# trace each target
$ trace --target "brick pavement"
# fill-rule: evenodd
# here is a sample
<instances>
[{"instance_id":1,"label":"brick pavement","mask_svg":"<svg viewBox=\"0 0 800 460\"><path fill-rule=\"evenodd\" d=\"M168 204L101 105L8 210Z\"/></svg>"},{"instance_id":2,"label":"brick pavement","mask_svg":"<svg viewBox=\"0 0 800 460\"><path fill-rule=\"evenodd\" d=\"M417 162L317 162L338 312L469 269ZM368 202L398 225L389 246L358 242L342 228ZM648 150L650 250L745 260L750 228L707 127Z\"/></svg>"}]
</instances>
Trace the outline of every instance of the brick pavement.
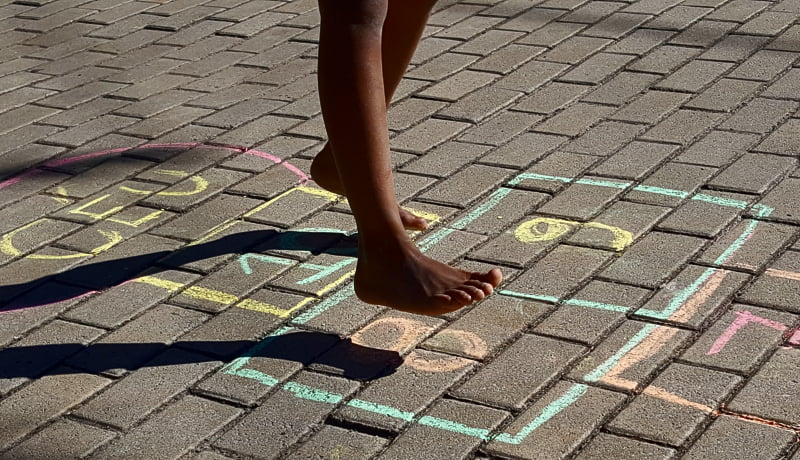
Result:
<instances>
[{"instance_id":1,"label":"brick pavement","mask_svg":"<svg viewBox=\"0 0 800 460\"><path fill-rule=\"evenodd\" d=\"M308 164L325 140L314 76L319 21L315 0L1 0L0 16L0 459L130 458L134 459L369 458L678 459L799 459L800 279L800 3L796 0L440 0L389 115L393 154L402 205L435 222L430 231L414 236L423 251L466 268L501 264L508 278L494 296L471 308L437 318L416 317L361 303L353 296L354 224L345 201L307 181Z\"/></svg>"}]
</instances>

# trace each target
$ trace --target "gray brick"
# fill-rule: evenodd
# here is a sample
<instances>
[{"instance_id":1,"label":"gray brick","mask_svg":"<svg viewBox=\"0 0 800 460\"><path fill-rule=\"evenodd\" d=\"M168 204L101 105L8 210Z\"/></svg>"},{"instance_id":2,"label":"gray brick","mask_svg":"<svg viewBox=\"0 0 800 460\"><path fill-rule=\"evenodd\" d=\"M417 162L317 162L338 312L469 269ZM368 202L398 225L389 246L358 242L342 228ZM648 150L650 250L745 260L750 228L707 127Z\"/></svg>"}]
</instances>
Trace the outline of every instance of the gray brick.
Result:
<instances>
[{"instance_id":1,"label":"gray brick","mask_svg":"<svg viewBox=\"0 0 800 460\"><path fill-rule=\"evenodd\" d=\"M684 202L664 220L659 223L658 228L671 231L712 238L721 232L741 214L742 209L732 206L725 206L702 200L693 199ZM746 203L752 201L752 196L730 193L714 192L707 195L726 200L734 200Z\"/></svg>"},{"instance_id":2,"label":"gray brick","mask_svg":"<svg viewBox=\"0 0 800 460\"><path fill-rule=\"evenodd\" d=\"M552 47L571 37L587 27L585 24L558 22L551 22L546 25L531 32L516 42L520 44L533 45Z\"/></svg>"},{"instance_id":3,"label":"gray brick","mask_svg":"<svg viewBox=\"0 0 800 460\"><path fill-rule=\"evenodd\" d=\"M519 182L518 186L522 188L554 193L557 191L566 187L565 183L569 179L577 177L581 175L600 160L595 156L561 152L557 151L537 162L525 172L540 175L555 177L556 179L552 180L528 178Z\"/></svg>"},{"instance_id":4,"label":"gray brick","mask_svg":"<svg viewBox=\"0 0 800 460\"><path fill-rule=\"evenodd\" d=\"M739 65L727 75L732 78L741 78L762 81L768 81L780 74L786 69L791 66L796 59L796 53L766 50L760 50L751 56L744 62Z\"/></svg>"},{"instance_id":5,"label":"gray brick","mask_svg":"<svg viewBox=\"0 0 800 460\"><path fill-rule=\"evenodd\" d=\"M771 358L750 380L729 404L730 410L753 414L760 417L779 421L790 424L796 424L800 416L796 408L787 403L797 396L797 388L791 384L791 376L800 356L800 350L795 349L779 348ZM762 400L765 394L775 396L766 401Z\"/></svg>"},{"instance_id":6,"label":"gray brick","mask_svg":"<svg viewBox=\"0 0 800 460\"><path fill-rule=\"evenodd\" d=\"M709 19L728 21L744 22L762 10L770 6L769 2L746 0L734 0L726 3L706 17Z\"/></svg>"},{"instance_id":7,"label":"gray brick","mask_svg":"<svg viewBox=\"0 0 800 460\"><path fill-rule=\"evenodd\" d=\"M167 30L175 32L192 24L202 20L211 15L222 10L223 9L200 6L195 6L195 7L167 17L166 18L149 25L150 28L161 30Z\"/></svg>"},{"instance_id":8,"label":"gray brick","mask_svg":"<svg viewBox=\"0 0 800 460\"><path fill-rule=\"evenodd\" d=\"M462 98L457 102L445 108L439 112L440 115L449 118L459 120L464 120L476 123L484 119L493 113L510 104L523 95L519 92L502 89L502 81L496 86L490 86L480 89L473 93L467 96Z\"/></svg>"},{"instance_id":9,"label":"gray brick","mask_svg":"<svg viewBox=\"0 0 800 460\"><path fill-rule=\"evenodd\" d=\"M521 190L510 190L503 197L501 201L479 217L471 221L465 228L466 231L488 235L496 234L513 222L517 221L527 214L531 213L543 202L549 197L544 194ZM473 209L477 210L477 208L484 205L480 204ZM468 216L473 210L467 212Z\"/></svg>"},{"instance_id":10,"label":"gray brick","mask_svg":"<svg viewBox=\"0 0 800 460\"><path fill-rule=\"evenodd\" d=\"M472 165L451 176L426 192L420 197L428 200L460 207L469 204L501 182L510 175L510 171L505 169L479 165Z\"/></svg>"},{"instance_id":11,"label":"gray brick","mask_svg":"<svg viewBox=\"0 0 800 460\"><path fill-rule=\"evenodd\" d=\"M763 48L765 44L769 41L769 38L743 35L730 35L715 45L700 56L703 59L739 62L743 61L755 52Z\"/></svg>"},{"instance_id":12,"label":"gray brick","mask_svg":"<svg viewBox=\"0 0 800 460\"><path fill-rule=\"evenodd\" d=\"M677 36L669 41L670 43L678 45L707 47L732 31L738 24L729 22L710 21L704 19L694 24Z\"/></svg>"},{"instance_id":13,"label":"gray brick","mask_svg":"<svg viewBox=\"0 0 800 460\"><path fill-rule=\"evenodd\" d=\"M568 65L536 60L530 61L510 73L495 83L496 87L516 91L520 91L528 93L549 82L569 67Z\"/></svg>"},{"instance_id":14,"label":"gray brick","mask_svg":"<svg viewBox=\"0 0 800 460\"><path fill-rule=\"evenodd\" d=\"M290 227L306 217L330 205L332 201L330 196L322 196L308 193L295 188L295 190L280 198L254 213L248 213L247 218L257 222L265 223L282 227Z\"/></svg>"},{"instance_id":15,"label":"gray brick","mask_svg":"<svg viewBox=\"0 0 800 460\"><path fill-rule=\"evenodd\" d=\"M508 290L521 292L527 294L557 299L562 299L596 271L610 258L611 254L604 251L570 246L560 245L540 260L524 273L507 286ZM570 270L564 269L571 266Z\"/></svg>"},{"instance_id":16,"label":"gray brick","mask_svg":"<svg viewBox=\"0 0 800 460\"><path fill-rule=\"evenodd\" d=\"M106 430L64 418L60 418L54 423L3 454L4 458L11 460L28 460L33 458L40 459L77 458L86 456L103 444L110 440L115 436L114 432ZM64 443L63 439L69 439L69 443Z\"/></svg>"},{"instance_id":17,"label":"gray brick","mask_svg":"<svg viewBox=\"0 0 800 460\"><path fill-rule=\"evenodd\" d=\"M467 94L488 84L496 78L496 75L483 72L477 72L470 70L464 70L450 76L420 92L421 96L450 101L456 101Z\"/></svg>"},{"instance_id":18,"label":"gray brick","mask_svg":"<svg viewBox=\"0 0 800 460\"><path fill-rule=\"evenodd\" d=\"M515 168L524 168L528 166L553 150L563 143L567 139L560 136L536 133L525 133L512 141L482 157L479 161L489 164L493 164Z\"/></svg>"},{"instance_id":19,"label":"gray brick","mask_svg":"<svg viewBox=\"0 0 800 460\"><path fill-rule=\"evenodd\" d=\"M599 188L595 186L582 184L571 184L552 199L537 209L537 212L558 217L583 221L590 220L617 198L624 191L619 188L605 187Z\"/></svg>"},{"instance_id":20,"label":"gray brick","mask_svg":"<svg viewBox=\"0 0 800 460\"><path fill-rule=\"evenodd\" d=\"M584 85L571 84L558 82L552 82L523 99L512 108L518 110L544 114L551 114L567 105L578 98L591 88Z\"/></svg>"},{"instance_id":21,"label":"gray brick","mask_svg":"<svg viewBox=\"0 0 800 460\"><path fill-rule=\"evenodd\" d=\"M530 398L543 390L556 379L585 351L584 347L552 339L530 335L523 335L463 385L453 392L458 397L473 400L490 405L520 410ZM509 369L515 369L510 376Z\"/></svg>"},{"instance_id":22,"label":"gray brick","mask_svg":"<svg viewBox=\"0 0 800 460\"><path fill-rule=\"evenodd\" d=\"M611 118L619 120L634 122L643 122L653 124L657 122L663 117L676 109L689 99L688 95L674 92L654 91L648 91L643 95L627 105L611 116Z\"/></svg>"},{"instance_id":23,"label":"gray brick","mask_svg":"<svg viewBox=\"0 0 800 460\"><path fill-rule=\"evenodd\" d=\"M149 310L139 317L121 327L70 359L68 363L75 367L89 370L94 373L103 373L115 376L123 375L126 370L135 370L146 361L164 349L178 336L202 323L208 317L202 313L167 305L159 305ZM134 349L126 345L131 343L142 344ZM156 330L150 329L153 324L160 325Z\"/></svg>"},{"instance_id":24,"label":"gray brick","mask_svg":"<svg viewBox=\"0 0 800 460\"><path fill-rule=\"evenodd\" d=\"M794 222L800 221L800 212L795 201L790 198L796 196L800 189L800 180L792 178L786 178L778 186L771 191L758 202L762 205L767 206L775 210L770 215L771 218Z\"/></svg>"},{"instance_id":25,"label":"gray brick","mask_svg":"<svg viewBox=\"0 0 800 460\"><path fill-rule=\"evenodd\" d=\"M444 39L431 36L425 36L419 43L410 63L416 66L421 64L457 46L463 42L458 40Z\"/></svg>"},{"instance_id":26,"label":"gray brick","mask_svg":"<svg viewBox=\"0 0 800 460\"><path fill-rule=\"evenodd\" d=\"M547 313L550 307L546 304L503 295L495 295L469 311L450 325L424 342L423 346L428 349L481 360L494 355L517 335Z\"/></svg>"},{"instance_id":27,"label":"gray brick","mask_svg":"<svg viewBox=\"0 0 800 460\"><path fill-rule=\"evenodd\" d=\"M79 373L63 368L58 368L50 375L45 376L18 391L0 402L0 419L6 428L0 435L0 448L4 448L31 432L41 425L65 412L108 384L110 380L97 376ZM41 394L47 394L48 398L42 398ZM20 413L25 413L26 417L20 417Z\"/></svg>"},{"instance_id":28,"label":"gray brick","mask_svg":"<svg viewBox=\"0 0 800 460\"><path fill-rule=\"evenodd\" d=\"M383 438L345 429L330 425L324 425L322 429L311 438L303 443L286 458L292 460L322 459L328 456L345 456L349 459L356 460L368 460L380 452L387 445L387 440Z\"/></svg>"},{"instance_id":29,"label":"gray brick","mask_svg":"<svg viewBox=\"0 0 800 460\"><path fill-rule=\"evenodd\" d=\"M12 263L0 266L0 277L6 283L2 287L2 298L7 301L18 295L30 290L48 280L55 274L66 270L87 259L88 255L75 254L75 252L48 246L30 254L34 257L28 257L16 260ZM14 301L12 305L18 302Z\"/></svg>"},{"instance_id":30,"label":"gray brick","mask_svg":"<svg viewBox=\"0 0 800 460\"><path fill-rule=\"evenodd\" d=\"M219 439L214 442L215 446L248 455L268 456L267 458L276 458L282 450L293 444L317 425L321 424L325 418L336 406L327 402L299 399L287 388L274 394L255 410L247 415ZM335 395L347 396L356 390L358 383L339 378L302 372L292 382L298 392L308 387L316 389L320 388Z\"/></svg>"},{"instance_id":31,"label":"gray brick","mask_svg":"<svg viewBox=\"0 0 800 460\"><path fill-rule=\"evenodd\" d=\"M232 307L218 314L200 326L180 337L180 347L221 358L231 358L245 349L250 347L259 339L263 337L282 319L267 313L236 307ZM292 305L302 298L286 294L282 296L288 298Z\"/></svg>"},{"instance_id":32,"label":"gray brick","mask_svg":"<svg viewBox=\"0 0 800 460\"><path fill-rule=\"evenodd\" d=\"M720 406L735 389L742 379L732 375L679 364L672 364L658 377L619 414L607 425L611 430L674 446L681 446L710 419L708 410L669 402L650 393L660 392L665 390L671 394L716 411ZM654 413L658 413L659 417L648 417Z\"/></svg>"},{"instance_id":33,"label":"gray brick","mask_svg":"<svg viewBox=\"0 0 800 460\"><path fill-rule=\"evenodd\" d=\"M127 457L133 454L143 457L153 457L176 458L189 451L241 414L241 409L191 396L185 396L131 431L108 445L98 454L92 457L97 459Z\"/></svg>"},{"instance_id":34,"label":"gray brick","mask_svg":"<svg viewBox=\"0 0 800 460\"><path fill-rule=\"evenodd\" d=\"M52 135L46 138L45 141L74 148L112 132L116 131L121 128L135 123L136 119L111 115L105 115Z\"/></svg>"},{"instance_id":35,"label":"gray brick","mask_svg":"<svg viewBox=\"0 0 800 460\"><path fill-rule=\"evenodd\" d=\"M752 154L748 153L740 157L709 182L710 186L724 190L754 193L764 193L773 184L782 177L796 165L794 159L778 156L762 154Z\"/></svg>"},{"instance_id":36,"label":"gray brick","mask_svg":"<svg viewBox=\"0 0 800 460\"><path fill-rule=\"evenodd\" d=\"M428 22L430 25L441 26L450 26L470 16L475 14L484 9L484 7L477 5L454 4L440 10L432 14Z\"/></svg>"},{"instance_id":37,"label":"gray brick","mask_svg":"<svg viewBox=\"0 0 800 460\"><path fill-rule=\"evenodd\" d=\"M732 110L746 99L749 99L760 86L760 83L742 80L722 79L695 97L685 105L685 107L712 110L723 111L727 112Z\"/></svg>"},{"instance_id":38,"label":"gray brick","mask_svg":"<svg viewBox=\"0 0 800 460\"><path fill-rule=\"evenodd\" d=\"M535 126L533 129L537 131L572 136L579 134L594 124L614 111L612 107L581 103L577 103L569 107L563 111Z\"/></svg>"},{"instance_id":39,"label":"gray brick","mask_svg":"<svg viewBox=\"0 0 800 460\"><path fill-rule=\"evenodd\" d=\"M758 271L766 265L776 252L788 245L797 232L795 227L767 222L758 222L754 229L748 228L754 225L754 221L747 219L741 221L718 238L714 243L706 249L698 260L702 263L728 268L728 267L752 272ZM745 233L749 234L745 244L737 248L735 252L728 255L725 251L734 244L735 240Z\"/></svg>"},{"instance_id":40,"label":"gray brick","mask_svg":"<svg viewBox=\"0 0 800 460\"><path fill-rule=\"evenodd\" d=\"M634 58L631 56L607 53L598 53L588 58L582 63L561 77L562 81L569 81L581 83L599 83L616 73Z\"/></svg>"},{"instance_id":41,"label":"gray brick","mask_svg":"<svg viewBox=\"0 0 800 460\"><path fill-rule=\"evenodd\" d=\"M500 22L503 22L501 18L482 16L472 16L437 33L436 36L442 38L448 38L468 40L486 30L491 28Z\"/></svg>"},{"instance_id":42,"label":"gray brick","mask_svg":"<svg viewBox=\"0 0 800 460\"><path fill-rule=\"evenodd\" d=\"M576 64L591 55L599 51L611 43L612 41L607 39L591 37L575 36L564 41L557 45L551 50L543 55L541 59L547 61L571 64Z\"/></svg>"},{"instance_id":43,"label":"gray brick","mask_svg":"<svg viewBox=\"0 0 800 460\"><path fill-rule=\"evenodd\" d=\"M440 80L463 69L476 61L478 57L469 55L453 53L444 53L421 65L415 68L407 74L408 77L433 81Z\"/></svg>"},{"instance_id":44,"label":"gray brick","mask_svg":"<svg viewBox=\"0 0 800 460\"><path fill-rule=\"evenodd\" d=\"M632 140L645 129L643 126L639 125L609 121L605 121L595 126L575 140L563 147L563 150L573 152L602 156L606 156L610 155Z\"/></svg>"},{"instance_id":45,"label":"gray brick","mask_svg":"<svg viewBox=\"0 0 800 460\"><path fill-rule=\"evenodd\" d=\"M20 231L20 233L10 233L4 236L4 245L3 252L0 256L0 263L5 263L15 258L33 251L53 242L63 236L79 229L81 225L62 221L47 219L39 219L15 231Z\"/></svg>"},{"instance_id":46,"label":"gray brick","mask_svg":"<svg viewBox=\"0 0 800 460\"><path fill-rule=\"evenodd\" d=\"M800 99L797 95L797 90L800 89L800 69L791 69L779 79L770 85L762 94L767 97L793 99Z\"/></svg>"},{"instance_id":47,"label":"gray brick","mask_svg":"<svg viewBox=\"0 0 800 460\"><path fill-rule=\"evenodd\" d=\"M684 162L710 166L721 167L726 166L731 163L734 159L742 155L758 140L758 136L750 134L743 134L720 131L712 131L701 139L695 142L686 150L679 155L676 160Z\"/></svg>"},{"instance_id":48,"label":"gray brick","mask_svg":"<svg viewBox=\"0 0 800 460\"><path fill-rule=\"evenodd\" d=\"M591 173L603 176L614 177L625 179L640 179L674 153L678 149L674 146L662 144L634 141L616 153L611 156L605 161L593 169Z\"/></svg>"},{"instance_id":49,"label":"gray brick","mask_svg":"<svg viewBox=\"0 0 800 460\"><path fill-rule=\"evenodd\" d=\"M657 88L662 89L682 91L697 92L733 67L733 64L725 62L693 60L674 72L665 79L656 85Z\"/></svg>"},{"instance_id":50,"label":"gray brick","mask_svg":"<svg viewBox=\"0 0 800 460\"><path fill-rule=\"evenodd\" d=\"M193 384L222 363L196 354L173 349L169 349L147 363L141 368L118 381L104 392L79 408L75 413L81 417L127 430L157 408ZM146 392L138 391L143 388L148 388Z\"/></svg>"},{"instance_id":51,"label":"gray brick","mask_svg":"<svg viewBox=\"0 0 800 460\"><path fill-rule=\"evenodd\" d=\"M215 142L232 145L251 146L261 142L294 126L299 122L294 119L270 115L266 115L259 118L215 138Z\"/></svg>"},{"instance_id":52,"label":"gray brick","mask_svg":"<svg viewBox=\"0 0 800 460\"><path fill-rule=\"evenodd\" d=\"M477 126L468 130L459 139L467 142L471 142L495 145L500 145L504 144L539 121L541 117L525 113L505 111L487 120L483 121Z\"/></svg>"},{"instance_id":53,"label":"gray brick","mask_svg":"<svg viewBox=\"0 0 800 460\"><path fill-rule=\"evenodd\" d=\"M453 50L459 52L479 55L484 56L491 53L524 35L522 32L516 32L501 30L490 29ZM504 24L507 28L508 23Z\"/></svg>"},{"instance_id":54,"label":"gray brick","mask_svg":"<svg viewBox=\"0 0 800 460\"><path fill-rule=\"evenodd\" d=\"M53 282L49 282L42 285L40 289L33 290L11 302L2 304L3 318L4 320L0 329L0 345L6 345L12 341L20 339L27 332L52 319L80 301L82 295L86 294L85 290ZM7 297L4 293L3 298L10 298L10 293Z\"/></svg>"},{"instance_id":55,"label":"gray brick","mask_svg":"<svg viewBox=\"0 0 800 460\"><path fill-rule=\"evenodd\" d=\"M87 224L102 220L114 215L126 207L136 203L141 199L142 194L136 194L128 192L124 188L136 189L142 192L154 192L162 187L156 184L149 184L131 181L123 181L120 186L104 190L72 203L68 206L64 207L54 214L54 217ZM68 190L57 190L61 195L70 194Z\"/></svg>"},{"instance_id":56,"label":"gray brick","mask_svg":"<svg viewBox=\"0 0 800 460\"><path fill-rule=\"evenodd\" d=\"M650 290L601 281L591 281L588 285L576 293L572 299L563 303L551 314L535 327L535 332L569 340L594 345L604 338L626 320L626 311L631 311L641 304L650 293ZM606 308L594 308L586 305L601 305Z\"/></svg>"},{"instance_id":57,"label":"gray brick","mask_svg":"<svg viewBox=\"0 0 800 460\"><path fill-rule=\"evenodd\" d=\"M613 204L606 209L596 218L591 223L600 224L618 228L630 233L632 240L636 240L648 231L668 212L667 208L620 201ZM620 251L622 242L616 240L615 235L609 232L609 230L589 225L585 225L569 238L569 242L596 247L602 249Z\"/></svg>"},{"instance_id":58,"label":"gray brick","mask_svg":"<svg viewBox=\"0 0 800 460\"><path fill-rule=\"evenodd\" d=\"M783 336L796 319L794 315L734 303L731 309L710 328L681 356L681 360L741 374L750 375L759 368L780 343Z\"/></svg>"},{"instance_id":59,"label":"gray brick","mask_svg":"<svg viewBox=\"0 0 800 460\"><path fill-rule=\"evenodd\" d=\"M462 122L435 119L431 119L427 122L419 125L391 139L391 146L398 149L412 152L422 154L453 137L468 127L469 124Z\"/></svg>"},{"instance_id":60,"label":"gray brick","mask_svg":"<svg viewBox=\"0 0 800 460\"><path fill-rule=\"evenodd\" d=\"M451 386L469 372L475 363L471 360L423 350L416 350L404 357L404 363L391 374L373 382L357 395L360 400L391 407L408 413L417 414L439 397ZM393 431L399 431L408 425L407 421L393 417L366 411L357 407L345 406L334 414L334 418L358 423Z\"/></svg>"},{"instance_id":61,"label":"gray brick","mask_svg":"<svg viewBox=\"0 0 800 460\"><path fill-rule=\"evenodd\" d=\"M622 72L581 99L584 101L604 104L617 105L621 105L629 101L642 92L659 78L653 75L641 73L627 72Z\"/></svg>"},{"instance_id":62,"label":"gray brick","mask_svg":"<svg viewBox=\"0 0 800 460\"><path fill-rule=\"evenodd\" d=\"M779 125L788 117L790 113L795 112L800 106L797 102L791 101L782 101L760 98L755 98L735 112L733 116L720 125L720 128L727 129L764 134L772 131L775 127Z\"/></svg>"},{"instance_id":63,"label":"gray brick","mask_svg":"<svg viewBox=\"0 0 800 460\"><path fill-rule=\"evenodd\" d=\"M591 436L592 432L623 402L624 396L613 392L562 381L555 386L506 427L510 439L521 443L502 442L502 438L491 441L487 448L488 453L508 456L559 459L565 458ZM548 405L565 396L575 403L569 404L531 432L523 428L546 411ZM570 421L572 429L565 431L562 425L566 420Z\"/></svg>"},{"instance_id":64,"label":"gray brick","mask_svg":"<svg viewBox=\"0 0 800 460\"><path fill-rule=\"evenodd\" d=\"M800 120L796 119L789 119L765 139L754 148L756 150L779 154L790 155L796 155L800 150L800 142L795 134L800 126Z\"/></svg>"},{"instance_id":65,"label":"gray brick","mask_svg":"<svg viewBox=\"0 0 800 460\"><path fill-rule=\"evenodd\" d=\"M480 437L473 435L447 432L444 436L441 429L420 423L414 425L393 441L390 447L382 453L381 458L391 459L422 458L426 456L443 459L448 458L465 458L482 443ZM438 419L451 420L461 424L490 432L508 417L507 413L498 410L451 400L443 400L436 403L426 415L434 420Z\"/></svg>"},{"instance_id":66,"label":"gray brick","mask_svg":"<svg viewBox=\"0 0 800 460\"><path fill-rule=\"evenodd\" d=\"M195 240L217 226L237 217L261 204L260 200L223 194L214 198L160 227L153 232L154 234L190 240Z\"/></svg>"},{"instance_id":67,"label":"gray brick","mask_svg":"<svg viewBox=\"0 0 800 460\"><path fill-rule=\"evenodd\" d=\"M795 25L786 30L777 37L768 47L772 49L797 52L798 50L797 38L800 33L800 27Z\"/></svg>"},{"instance_id":68,"label":"gray brick","mask_svg":"<svg viewBox=\"0 0 800 460\"><path fill-rule=\"evenodd\" d=\"M618 259L602 272L602 276L609 279L626 282L631 284L654 288L671 278L680 268L687 261L705 244L705 240L694 237L656 232L651 232L634 244Z\"/></svg>"},{"instance_id":69,"label":"gray brick","mask_svg":"<svg viewBox=\"0 0 800 460\"><path fill-rule=\"evenodd\" d=\"M667 284L662 285L652 298L640 309L634 314L645 319L652 318L663 318L665 312L675 303L675 299L683 293L694 292L692 287L700 280L709 280L708 284L714 286L713 290L709 288L704 290L702 295L693 293L694 300L690 303L691 309L687 308L682 315L667 319L666 322L693 329L702 329L710 320L718 315L721 308L729 303L732 298L750 279L748 275L737 272L710 269L694 265L689 265Z\"/></svg>"},{"instance_id":70,"label":"gray brick","mask_svg":"<svg viewBox=\"0 0 800 460\"><path fill-rule=\"evenodd\" d=\"M662 74L668 74L677 68L690 61L699 54L698 50L694 48L668 45L661 45L649 53L644 57L635 62L628 67L629 70Z\"/></svg>"},{"instance_id":71,"label":"gray brick","mask_svg":"<svg viewBox=\"0 0 800 460\"><path fill-rule=\"evenodd\" d=\"M713 126L722 118L722 114L693 110L680 109L658 124L642 136L645 140L651 140L687 144L697 136Z\"/></svg>"},{"instance_id":72,"label":"gray brick","mask_svg":"<svg viewBox=\"0 0 800 460\"><path fill-rule=\"evenodd\" d=\"M602 460L610 458L621 460L637 460L641 459L656 460L669 460L675 458L675 451L669 448L632 439L604 433L599 433L579 454L575 459L578 460Z\"/></svg>"},{"instance_id":73,"label":"gray brick","mask_svg":"<svg viewBox=\"0 0 800 460\"><path fill-rule=\"evenodd\" d=\"M672 8L655 17L652 21L648 22L647 26L657 29L662 29L678 31L684 30L699 19L713 11L713 9L693 6L684 6L680 5Z\"/></svg>"},{"instance_id":74,"label":"gray brick","mask_svg":"<svg viewBox=\"0 0 800 460\"><path fill-rule=\"evenodd\" d=\"M460 142L450 142L443 144L422 156L412 161L401 169L403 172L434 175L438 177L446 177L451 175L457 170L480 157L488 151L490 147L486 146Z\"/></svg>"},{"instance_id":75,"label":"gray brick","mask_svg":"<svg viewBox=\"0 0 800 460\"><path fill-rule=\"evenodd\" d=\"M764 460L776 459L782 457L784 453L788 451L795 438L794 433L784 429L763 424L757 424L722 414L711 426L694 444L686 453L683 458L690 460L698 460L706 458L710 455L739 455L745 458Z\"/></svg>"}]
</instances>

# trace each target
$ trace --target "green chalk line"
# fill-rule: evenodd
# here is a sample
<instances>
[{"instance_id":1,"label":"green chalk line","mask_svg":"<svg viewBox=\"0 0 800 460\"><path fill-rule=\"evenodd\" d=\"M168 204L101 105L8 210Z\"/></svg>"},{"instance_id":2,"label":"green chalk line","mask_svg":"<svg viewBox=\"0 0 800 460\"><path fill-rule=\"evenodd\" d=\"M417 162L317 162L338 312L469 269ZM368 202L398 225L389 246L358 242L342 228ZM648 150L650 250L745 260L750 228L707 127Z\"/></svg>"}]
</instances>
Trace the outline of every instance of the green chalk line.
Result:
<instances>
[{"instance_id":1,"label":"green chalk line","mask_svg":"<svg viewBox=\"0 0 800 460\"><path fill-rule=\"evenodd\" d=\"M574 384L568 391L544 408L541 413L514 435L503 433L491 436L488 430L472 427L453 421L428 416L424 416L415 421L413 413L388 406L356 399L347 402L348 406L396 418L482 439L514 444L519 444L536 429L578 400L589 388L584 384ZM462 229L497 205L512 189L503 187L492 193L487 201L450 226L439 230L417 244L423 252L440 242L456 230ZM256 380L267 386L276 386L280 383L276 378L256 370L244 368L248 361L271 342L274 337L289 331L292 327L283 327L271 335L223 368L226 373ZM631 350L649 336L659 325L647 324L614 355L584 377L588 381L597 381L610 370ZM624 189L631 187L631 183L569 178L528 173L523 173L508 182L512 187L528 179L555 181ZM326 403L339 404L345 396L287 381L281 388L291 392L298 398ZM353 287L350 283L319 304L291 321L295 324L303 324L354 294ZM676 295L663 312L650 312L662 319L672 315L717 269L709 268L693 283ZM715 265L722 264L736 252L754 232L759 221L751 221L745 231L714 261ZM697 194L689 198L718 205L744 209L748 206L747 202L702 194ZM635 186L632 190L684 198L689 196L689 192L652 186ZM574 299L563 302L567 304L614 311L627 312L627 307ZM528 294L502 290L500 294L555 303L559 300L552 296ZM753 205L752 210L758 210L758 217L765 217L772 212L771 208L761 205Z\"/></svg>"}]
</instances>

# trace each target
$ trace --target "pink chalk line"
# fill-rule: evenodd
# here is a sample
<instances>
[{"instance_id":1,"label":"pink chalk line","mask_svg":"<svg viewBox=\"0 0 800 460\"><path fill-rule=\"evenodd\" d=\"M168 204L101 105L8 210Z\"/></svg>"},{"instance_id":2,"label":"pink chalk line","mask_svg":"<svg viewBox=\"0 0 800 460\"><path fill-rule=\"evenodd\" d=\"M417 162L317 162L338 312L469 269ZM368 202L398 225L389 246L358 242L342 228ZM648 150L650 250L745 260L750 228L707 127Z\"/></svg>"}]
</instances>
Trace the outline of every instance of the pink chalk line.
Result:
<instances>
[{"instance_id":1,"label":"pink chalk line","mask_svg":"<svg viewBox=\"0 0 800 460\"><path fill-rule=\"evenodd\" d=\"M782 332L786 330L787 326L779 322L767 319L753 314L748 311L737 311L733 313L738 316L730 325L717 339L712 345L706 355L713 355L718 353L723 350L726 345L739 330L750 323L758 323Z\"/></svg>"}]
</instances>

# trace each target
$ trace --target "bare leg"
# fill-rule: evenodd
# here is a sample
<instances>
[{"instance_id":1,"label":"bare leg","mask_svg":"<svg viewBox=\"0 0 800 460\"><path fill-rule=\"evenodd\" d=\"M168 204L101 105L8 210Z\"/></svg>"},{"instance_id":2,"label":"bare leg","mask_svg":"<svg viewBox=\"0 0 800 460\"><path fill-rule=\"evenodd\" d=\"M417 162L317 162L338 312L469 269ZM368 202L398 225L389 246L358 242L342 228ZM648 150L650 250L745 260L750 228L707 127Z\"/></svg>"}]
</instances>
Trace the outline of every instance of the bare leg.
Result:
<instances>
[{"instance_id":1,"label":"bare leg","mask_svg":"<svg viewBox=\"0 0 800 460\"><path fill-rule=\"evenodd\" d=\"M387 132L385 92L382 67L381 36L388 0L320 0L321 24L319 58L319 91L323 114L332 149L335 164L355 218L359 233L359 256L354 284L356 293L363 301L421 314L436 315L455 310L489 295L503 278L498 268L486 273L471 273L453 268L424 256L407 236L399 215L394 190Z\"/></svg>"},{"instance_id":2,"label":"bare leg","mask_svg":"<svg viewBox=\"0 0 800 460\"><path fill-rule=\"evenodd\" d=\"M401 81L421 37L431 10L437 0L413 0L413 5L409 7L408 0L388 0L388 12L383 26L382 41L382 64L385 104L388 109L395 91ZM311 174L317 184L325 189L341 195L345 195L344 187L336 169L331 144L327 143L314 159L311 168ZM423 230L427 228L427 221L399 207L400 218L405 228L412 230Z\"/></svg>"}]
</instances>

